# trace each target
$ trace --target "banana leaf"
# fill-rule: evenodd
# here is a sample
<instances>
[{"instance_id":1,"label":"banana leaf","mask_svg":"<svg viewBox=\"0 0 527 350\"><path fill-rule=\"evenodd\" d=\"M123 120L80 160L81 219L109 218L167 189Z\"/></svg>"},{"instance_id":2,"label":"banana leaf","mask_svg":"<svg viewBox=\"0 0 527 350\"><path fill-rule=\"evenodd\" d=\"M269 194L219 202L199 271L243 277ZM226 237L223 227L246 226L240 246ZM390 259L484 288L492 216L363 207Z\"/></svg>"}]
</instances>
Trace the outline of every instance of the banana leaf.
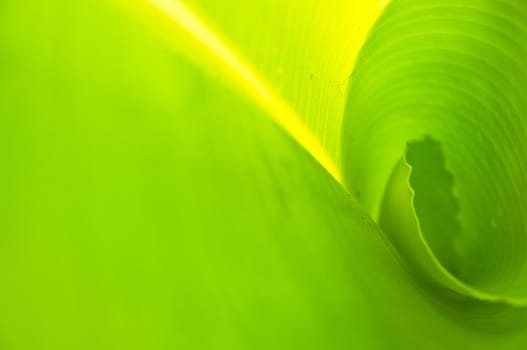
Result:
<instances>
[{"instance_id":1,"label":"banana leaf","mask_svg":"<svg viewBox=\"0 0 527 350\"><path fill-rule=\"evenodd\" d=\"M145 0L35 1L2 0L0 8L0 349L525 349L527 345L527 140L527 3L522 0L275 1Z\"/></svg>"}]
</instances>

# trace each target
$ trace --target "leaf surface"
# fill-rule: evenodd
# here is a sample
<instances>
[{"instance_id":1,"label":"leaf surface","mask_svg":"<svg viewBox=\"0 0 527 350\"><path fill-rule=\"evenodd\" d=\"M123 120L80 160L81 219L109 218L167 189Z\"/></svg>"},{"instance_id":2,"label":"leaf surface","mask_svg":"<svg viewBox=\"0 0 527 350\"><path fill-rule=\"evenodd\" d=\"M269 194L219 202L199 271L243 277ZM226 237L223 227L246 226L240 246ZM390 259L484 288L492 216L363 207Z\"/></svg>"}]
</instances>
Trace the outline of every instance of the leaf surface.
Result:
<instances>
[{"instance_id":1,"label":"leaf surface","mask_svg":"<svg viewBox=\"0 0 527 350\"><path fill-rule=\"evenodd\" d=\"M400 153L391 149L390 123L378 128L375 113L362 109L390 84L390 75L376 81L374 72L388 67L381 51L393 33L382 28L385 22L413 11L423 16L442 7L422 4L423 13L406 1L395 1L377 24L360 57L375 57L358 63L350 88L342 138L340 125L346 94L336 95L332 80L351 70L360 40L346 46L343 37L331 39L332 33L348 33L356 24L344 21L350 5L283 2L239 3L234 17L234 6L214 2L184 3L191 18L204 25L190 28L176 21L183 12L167 13L148 2L69 2L57 0L33 4L4 0L0 13L0 116L0 273L3 287L0 293L0 347L7 349L335 349L450 348L519 349L527 342L523 310L510 304L451 295L417 277L369 215L375 218L396 160L404 159L417 169L426 163L403 148L414 131L398 114L389 114L402 130ZM352 189L362 191L359 204L341 185L309 145L282 122L283 118L303 124L338 168L341 146L345 179ZM512 105L522 108L521 91L509 88L523 82L522 69L506 66L502 69L513 82L499 89L510 93ZM450 144L434 129L425 129L441 143L446 171L457 185L458 173L452 165ZM497 204L522 198L504 185L497 191L508 196L488 199ZM360 180L370 179L375 191L362 188L350 170L360 160ZM515 20L509 37L522 40L521 22ZM520 146L502 136L513 160ZM523 49L512 45L510 56L520 57ZM411 208L411 198L397 197L405 208ZM393 164L376 155L394 153ZM300 63L307 52L314 53L312 60ZM521 209L512 209L514 226ZM481 193L468 185L467 196ZM443 89L430 93L437 102ZM459 198L459 210L471 211ZM414 177L413 188L418 196L420 186ZM523 18L522 11L513 11L512 18ZM512 116L521 109L503 109ZM400 100L395 96L377 106ZM410 80L414 77L405 71L400 74ZM367 144L369 138L386 142ZM278 46L275 57L267 52Z\"/></svg>"}]
</instances>

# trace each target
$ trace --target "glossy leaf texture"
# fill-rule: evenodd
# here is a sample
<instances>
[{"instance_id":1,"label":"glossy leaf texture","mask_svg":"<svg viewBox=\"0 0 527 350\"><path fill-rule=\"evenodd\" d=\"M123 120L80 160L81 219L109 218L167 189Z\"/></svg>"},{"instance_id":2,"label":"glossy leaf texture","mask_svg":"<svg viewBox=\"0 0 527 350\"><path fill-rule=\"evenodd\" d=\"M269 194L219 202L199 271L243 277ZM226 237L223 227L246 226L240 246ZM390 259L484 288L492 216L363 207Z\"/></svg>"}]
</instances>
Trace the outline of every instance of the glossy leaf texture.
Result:
<instances>
[{"instance_id":1,"label":"glossy leaf texture","mask_svg":"<svg viewBox=\"0 0 527 350\"><path fill-rule=\"evenodd\" d=\"M412 73L403 70L396 80L380 70L395 71L384 49L396 55L411 46L386 25L394 18L410 27L422 21L419 16L459 5L394 1L379 20L360 56L350 87L345 115L346 89L339 95L332 79L350 73L363 33L349 47L327 33L349 33L348 6L337 2L326 7L313 2L195 3L184 3L191 16L176 24L161 2L102 1L78 2L55 0L29 4L13 0L0 3L0 274L0 349L423 349L521 349L527 342L525 311L507 300L487 300L444 290L408 268L409 256L374 223L386 192L400 188L416 195L395 197L402 211L415 209L424 229L446 220L456 227L457 217L437 218L418 203L418 196L433 197L421 175L450 190L443 203L459 203L441 212L449 216L459 208L460 232L480 237L480 230L465 230L466 222L476 222L478 209L486 216L491 202L503 209L504 235L521 241L522 232L513 230L521 212L521 182L494 184L498 197L461 180L472 168L457 170L451 147L466 147L467 166L481 162L480 180L484 186L509 173L522 178L521 128L523 4L517 3L473 1L459 16L481 13L479 20L503 18L505 36L520 43L507 49L519 66L498 64L502 58L494 51L488 52L489 71L483 71L494 97L506 92L510 99L483 99L489 116L482 125L500 120L518 124L511 135L492 125L482 133L496 140L484 158L476 157L470 128L456 130L462 135L449 140L434 128L415 127L395 112L383 123L368 106L375 103L380 111L402 97L383 93L403 77L418 85ZM520 282L508 289L491 279L503 272L508 281L521 281L521 245L495 245L493 252L513 257L509 268L481 259L481 277L489 276L499 296L520 297ZM304 138L292 135L281 119L304 121L343 174L351 194L310 154ZM430 99L411 99L423 103L419 110L436 100L457 111L455 102L440 99L449 92L440 84L433 92L416 88ZM484 248L470 240L463 247L490 252L492 240L483 235ZM493 118L493 102L500 106L505 119ZM430 247L450 257L449 245ZM460 259L460 266L476 266L472 257ZM459 87L470 82L465 75L456 78ZM460 123L480 124L467 117L455 119ZM402 174L402 181L389 182L391 174ZM402 173L393 172L396 163L402 159ZM365 23L372 23L371 12L364 10ZM391 34L401 47L389 47ZM393 149L391 143L400 132L400 143ZM444 54L444 61L465 62ZM415 216L410 216L408 232L412 232ZM188 28L194 18L204 25ZM361 18L361 12L352 12L349 18ZM465 51L476 50L467 43L462 46ZM493 163L508 144L508 152ZM509 171L505 159L515 160ZM487 293L486 285L473 284ZM387 101L371 100L386 95Z\"/></svg>"},{"instance_id":2,"label":"glossy leaf texture","mask_svg":"<svg viewBox=\"0 0 527 350\"><path fill-rule=\"evenodd\" d=\"M482 1L393 1L376 25L363 49L352 79L343 132L345 177L348 185L359 193L364 207L374 217L379 217L385 232L406 251L407 260L430 279L461 294L487 301L498 301L520 306L527 302L526 237L525 221L527 172L526 132L527 120L527 3L520 1Z\"/></svg>"},{"instance_id":3,"label":"glossy leaf texture","mask_svg":"<svg viewBox=\"0 0 527 350\"><path fill-rule=\"evenodd\" d=\"M388 0L372 0L350 1L333 0L323 1L314 0L298 1L267 0L218 2L214 0L190 0L181 2L188 7L229 47L257 74L262 83L275 99L282 99L306 125L312 131L335 164L337 176L340 171L341 127L349 80L357 55L373 24L387 4ZM297 135L297 129L285 127L291 135L312 153L317 146L301 134ZM181 13L181 9L174 9L174 0L150 0L159 7ZM271 112L276 118L285 118L288 113L283 107L275 106Z\"/></svg>"}]
</instances>

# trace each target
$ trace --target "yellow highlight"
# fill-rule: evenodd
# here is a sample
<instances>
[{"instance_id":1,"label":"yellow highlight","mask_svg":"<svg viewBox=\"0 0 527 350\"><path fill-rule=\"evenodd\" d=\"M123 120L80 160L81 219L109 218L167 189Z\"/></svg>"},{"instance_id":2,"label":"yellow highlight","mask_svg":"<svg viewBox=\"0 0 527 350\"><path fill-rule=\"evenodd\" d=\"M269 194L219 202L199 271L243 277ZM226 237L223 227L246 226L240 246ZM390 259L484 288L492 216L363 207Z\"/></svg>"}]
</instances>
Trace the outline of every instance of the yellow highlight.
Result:
<instances>
[{"instance_id":1,"label":"yellow highlight","mask_svg":"<svg viewBox=\"0 0 527 350\"><path fill-rule=\"evenodd\" d=\"M205 49L235 79L242 90L252 96L256 103L261 106L276 123L280 126L319 162L339 183L343 183L340 169L320 140L297 113L282 97L275 94L268 83L254 71L229 47L186 5L180 0L145 0L170 20L179 26L181 30ZM349 55L354 60L363 44L371 27L390 0L357 0L350 3L350 20L354 29L353 43ZM341 118L341 116L327 116L331 118Z\"/></svg>"},{"instance_id":2,"label":"yellow highlight","mask_svg":"<svg viewBox=\"0 0 527 350\"><path fill-rule=\"evenodd\" d=\"M196 40L202 45L227 69L236 74L241 85L240 87L246 91L251 92L258 104L267 111L270 116L320 163L338 182L342 184L342 178L339 170L318 139L289 105L278 96L274 95L262 78L254 72L226 45L183 3L178 0L147 0L177 24L190 36Z\"/></svg>"},{"instance_id":3,"label":"yellow highlight","mask_svg":"<svg viewBox=\"0 0 527 350\"><path fill-rule=\"evenodd\" d=\"M350 15L350 21L355 28L352 40L352 50L351 54L355 60L356 59L363 45L366 40L371 28L382 13L387 5L389 4L390 0L352 0Z\"/></svg>"}]
</instances>

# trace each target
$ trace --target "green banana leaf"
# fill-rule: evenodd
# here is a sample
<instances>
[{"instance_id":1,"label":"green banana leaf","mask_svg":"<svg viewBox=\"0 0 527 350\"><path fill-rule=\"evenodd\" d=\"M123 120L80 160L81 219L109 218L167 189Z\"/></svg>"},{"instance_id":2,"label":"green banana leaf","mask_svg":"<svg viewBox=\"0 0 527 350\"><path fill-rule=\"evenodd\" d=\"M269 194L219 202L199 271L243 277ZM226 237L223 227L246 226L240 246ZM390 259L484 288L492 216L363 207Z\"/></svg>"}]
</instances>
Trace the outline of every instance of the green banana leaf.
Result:
<instances>
[{"instance_id":1,"label":"green banana leaf","mask_svg":"<svg viewBox=\"0 0 527 350\"><path fill-rule=\"evenodd\" d=\"M526 349L527 341L527 2L522 0L256 1L158 0L24 1L2 0L0 8L0 349Z\"/></svg>"}]
</instances>

